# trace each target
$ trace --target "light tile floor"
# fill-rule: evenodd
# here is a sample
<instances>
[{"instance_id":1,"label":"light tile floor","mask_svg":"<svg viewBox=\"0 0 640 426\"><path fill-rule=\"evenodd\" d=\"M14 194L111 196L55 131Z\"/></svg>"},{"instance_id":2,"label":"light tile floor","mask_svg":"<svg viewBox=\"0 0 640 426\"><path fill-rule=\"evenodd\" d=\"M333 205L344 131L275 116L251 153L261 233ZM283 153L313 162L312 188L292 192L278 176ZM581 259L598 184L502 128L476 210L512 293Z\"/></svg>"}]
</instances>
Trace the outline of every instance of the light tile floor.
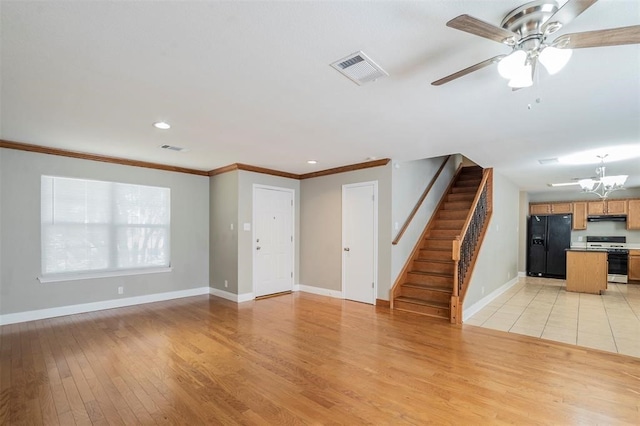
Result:
<instances>
[{"instance_id":1,"label":"light tile floor","mask_svg":"<svg viewBox=\"0 0 640 426\"><path fill-rule=\"evenodd\" d=\"M495 299L488 305L465 322L467 324L541 338L633 356L640 357L640 285L608 283L608 290L601 295L567 292L565 288L565 281L555 279L526 277L520 279L517 284Z\"/></svg>"}]
</instances>

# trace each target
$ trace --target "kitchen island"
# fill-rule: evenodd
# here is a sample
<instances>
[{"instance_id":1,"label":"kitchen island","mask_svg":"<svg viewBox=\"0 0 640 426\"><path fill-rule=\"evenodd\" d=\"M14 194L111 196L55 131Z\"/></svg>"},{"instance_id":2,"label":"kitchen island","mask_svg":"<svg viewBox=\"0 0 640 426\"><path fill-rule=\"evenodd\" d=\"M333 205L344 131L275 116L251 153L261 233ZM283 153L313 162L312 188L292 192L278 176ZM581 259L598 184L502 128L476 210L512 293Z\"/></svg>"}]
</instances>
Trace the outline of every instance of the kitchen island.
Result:
<instances>
[{"instance_id":1,"label":"kitchen island","mask_svg":"<svg viewBox=\"0 0 640 426\"><path fill-rule=\"evenodd\" d=\"M608 267L606 250L568 249L566 253L566 290L573 292L600 294L607 289L607 273Z\"/></svg>"}]
</instances>

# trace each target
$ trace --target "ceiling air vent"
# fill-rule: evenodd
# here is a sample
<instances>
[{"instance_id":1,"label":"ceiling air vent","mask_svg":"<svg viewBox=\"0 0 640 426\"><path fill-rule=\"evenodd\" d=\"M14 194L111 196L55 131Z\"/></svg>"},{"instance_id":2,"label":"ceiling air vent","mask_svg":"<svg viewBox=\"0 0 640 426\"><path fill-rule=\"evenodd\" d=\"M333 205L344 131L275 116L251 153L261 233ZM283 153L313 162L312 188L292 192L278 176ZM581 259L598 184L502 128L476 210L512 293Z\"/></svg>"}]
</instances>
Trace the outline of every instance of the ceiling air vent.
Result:
<instances>
[{"instance_id":1,"label":"ceiling air vent","mask_svg":"<svg viewBox=\"0 0 640 426\"><path fill-rule=\"evenodd\" d=\"M187 149L185 148L174 146L168 145L164 144L166 145L161 145L160 148L174 151L181 152L187 151Z\"/></svg>"},{"instance_id":2,"label":"ceiling air vent","mask_svg":"<svg viewBox=\"0 0 640 426\"><path fill-rule=\"evenodd\" d=\"M331 66L340 72L355 83L359 85L376 80L382 77L388 76L388 73L375 63L361 51L359 51L331 64Z\"/></svg>"}]
</instances>

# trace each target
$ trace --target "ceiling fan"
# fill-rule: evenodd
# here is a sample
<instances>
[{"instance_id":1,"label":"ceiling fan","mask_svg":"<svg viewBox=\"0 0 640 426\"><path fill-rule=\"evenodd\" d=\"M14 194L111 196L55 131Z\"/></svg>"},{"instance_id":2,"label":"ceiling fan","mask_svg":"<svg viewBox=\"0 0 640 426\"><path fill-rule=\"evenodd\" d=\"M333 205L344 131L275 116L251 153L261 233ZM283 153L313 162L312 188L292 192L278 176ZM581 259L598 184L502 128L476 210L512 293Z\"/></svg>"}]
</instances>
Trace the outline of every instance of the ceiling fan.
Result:
<instances>
[{"instance_id":1,"label":"ceiling fan","mask_svg":"<svg viewBox=\"0 0 640 426\"><path fill-rule=\"evenodd\" d=\"M568 0L560 9L554 0L538 0L523 5L508 13L498 27L465 14L459 16L447 22L446 26L498 42L512 47L512 52L506 55L498 55L435 81L430 84L437 86L447 83L497 62L500 75L509 80L509 86L515 89L532 86L533 77L537 64L541 63L550 74L554 74L564 67L571 57L571 49L620 45L640 43L640 25L567 34L550 41L547 38L569 23L598 0Z\"/></svg>"}]
</instances>

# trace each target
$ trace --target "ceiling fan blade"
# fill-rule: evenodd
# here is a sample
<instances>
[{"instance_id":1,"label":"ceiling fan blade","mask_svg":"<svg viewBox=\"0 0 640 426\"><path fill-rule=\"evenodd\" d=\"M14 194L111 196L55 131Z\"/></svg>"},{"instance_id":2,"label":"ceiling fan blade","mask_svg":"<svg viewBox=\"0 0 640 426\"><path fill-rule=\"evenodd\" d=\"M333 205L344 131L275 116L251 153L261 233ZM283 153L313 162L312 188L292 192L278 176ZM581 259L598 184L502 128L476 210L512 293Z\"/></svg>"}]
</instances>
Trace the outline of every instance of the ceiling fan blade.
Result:
<instances>
[{"instance_id":1,"label":"ceiling fan blade","mask_svg":"<svg viewBox=\"0 0 640 426\"><path fill-rule=\"evenodd\" d=\"M499 55L481 62L471 66L433 82L431 84L435 86L439 86L446 83L459 78L497 62L501 60L505 55Z\"/></svg>"},{"instance_id":2,"label":"ceiling fan blade","mask_svg":"<svg viewBox=\"0 0 640 426\"><path fill-rule=\"evenodd\" d=\"M501 28L464 14L457 17L447 22L446 26L495 41L503 43L505 39L513 38L514 42L518 39L517 35L511 31Z\"/></svg>"},{"instance_id":3,"label":"ceiling fan blade","mask_svg":"<svg viewBox=\"0 0 640 426\"><path fill-rule=\"evenodd\" d=\"M554 46L561 48L568 48L572 49L583 48L621 45L630 44L640 44L640 25L634 26L599 30L568 34L558 37L553 43Z\"/></svg>"},{"instance_id":4,"label":"ceiling fan blade","mask_svg":"<svg viewBox=\"0 0 640 426\"><path fill-rule=\"evenodd\" d=\"M542 28L543 33L545 33L546 29L549 24L557 22L565 26L570 22L595 3L598 0L568 0L556 13L549 18Z\"/></svg>"}]
</instances>

